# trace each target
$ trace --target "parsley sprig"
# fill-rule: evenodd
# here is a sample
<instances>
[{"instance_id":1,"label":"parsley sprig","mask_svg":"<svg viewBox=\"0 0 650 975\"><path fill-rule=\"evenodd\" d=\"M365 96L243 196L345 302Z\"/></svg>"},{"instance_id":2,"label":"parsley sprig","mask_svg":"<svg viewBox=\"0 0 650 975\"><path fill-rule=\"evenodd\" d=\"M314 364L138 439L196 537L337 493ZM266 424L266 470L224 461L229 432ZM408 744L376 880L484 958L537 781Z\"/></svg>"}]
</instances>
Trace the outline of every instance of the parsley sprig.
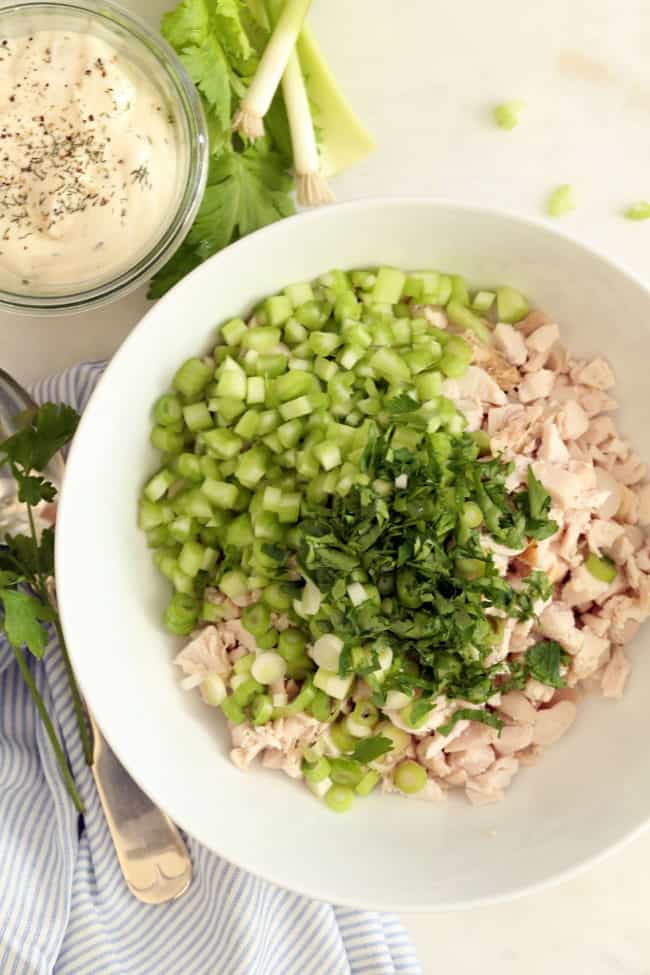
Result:
<instances>
[{"instance_id":1,"label":"parsley sprig","mask_svg":"<svg viewBox=\"0 0 650 975\"><path fill-rule=\"evenodd\" d=\"M38 535L33 509L42 502L52 503L56 496L56 488L44 473L54 455L67 444L75 433L79 418L76 412L68 406L48 403L21 417L23 424L17 432L0 443L0 468L7 467L16 483L19 500L25 504L30 530L29 535L6 535L0 539L0 630L4 632L13 652L22 676L29 689L50 741L65 784L78 811L83 812L83 805L70 772L63 748L27 662L25 650L38 660L43 657L47 642L47 624L52 624L58 639L70 687L85 758L89 764L92 760L92 749L82 701L69 658L59 616L50 597L50 587L54 572L54 529L46 528Z\"/></svg>"}]
</instances>

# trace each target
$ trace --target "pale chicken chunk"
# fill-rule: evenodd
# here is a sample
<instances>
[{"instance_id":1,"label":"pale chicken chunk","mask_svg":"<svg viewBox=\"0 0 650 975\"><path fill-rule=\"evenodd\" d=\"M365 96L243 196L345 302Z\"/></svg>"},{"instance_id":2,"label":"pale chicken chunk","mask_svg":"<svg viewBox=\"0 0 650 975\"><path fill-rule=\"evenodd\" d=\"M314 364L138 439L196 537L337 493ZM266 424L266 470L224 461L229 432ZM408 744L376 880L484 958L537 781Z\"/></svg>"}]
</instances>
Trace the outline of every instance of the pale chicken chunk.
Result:
<instances>
[{"instance_id":1,"label":"pale chicken chunk","mask_svg":"<svg viewBox=\"0 0 650 975\"><path fill-rule=\"evenodd\" d=\"M505 717L518 724L534 724L536 717L536 709L522 692L518 691L513 691L503 695L501 700L499 710Z\"/></svg>"},{"instance_id":2,"label":"pale chicken chunk","mask_svg":"<svg viewBox=\"0 0 650 975\"><path fill-rule=\"evenodd\" d=\"M504 323L497 323L494 333L494 339L496 347L500 350L508 361L515 366L520 366L526 361L528 352L524 338L521 333L512 326Z\"/></svg>"},{"instance_id":3,"label":"pale chicken chunk","mask_svg":"<svg viewBox=\"0 0 650 975\"><path fill-rule=\"evenodd\" d=\"M609 584L594 577L583 564L572 570L570 577L563 587L562 592L562 600L571 607L591 602L608 592Z\"/></svg>"},{"instance_id":4,"label":"pale chicken chunk","mask_svg":"<svg viewBox=\"0 0 650 975\"><path fill-rule=\"evenodd\" d=\"M568 399L561 406L556 415L556 421L560 435L565 440L575 440L582 436L588 428L589 424L589 418L580 404L573 399Z\"/></svg>"},{"instance_id":5,"label":"pale chicken chunk","mask_svg":"<svg viewBox=\"0 0 650 975\"><path fill-rule=\"evenodd\" d=\"M583 680L596 672L608 659L610 648L610 641L587 628L583 632L583 646L571 662L571 682Z\"/></svg>"},{"instance_id":6,"label":"pale chicken chunk","mask_svg":"<svg viewBox=\"0 0 650 975\"><path fill-rule=\"evenodd\" d=\"M570 376L574 383L579 384L603 391L609 390L614 386L615 378L610 366L604 358L598 357L588 361L581 361L576 363L570 370Z\"/></svg>"},{"instance_id":7,"label":"pale chicken chunk","mask_svg":"<svg viewBox=\"0 0 650 975\"><path fill-rule=\"evenodd\" d=\"M542 634L549 639L557 642L569 653L573 655L579 652L583 643L583 634L577 627L574 613L571 607L560 601L554 601L541 614L539 624Z\"/></svg>"},{"instance_id":8,"label":"pale chicken chunk","mask_svg":"<svg viewBox=\"0 0 650 975\"><path fill-rule=\"evenodd\" d=\"M177 655L174 662L180 667L186 675L204 677L210 673L215 673L226 679L231 673L231 665L228 653L229 649L235 646L237 641L235 637L227 628L230 624L223 623L218 625L209 625L200 630Z\"/></svg>"},{"instance_id":9,"label":"pale chicken chunk","mask_svg":"<svg viewBox=\"0 0 650 975\"><path fill-rule=\"evenodd\" d=\"M519 767L518 760L511 756L503 756L496 759L492 766L480 775L468 780L466 787L466 795L473 804L479 806L502 800L504 796L504 790L511 782Z\"/></svg>"},{"instance_id":10,"label":"pale chicken chunk","mask_svg":"<svg viewBox=\"0 0 650 975\"><path fill-rule=\"evenodd\" d=\"M638 489L637 499L638 501L638 517L639 523L643 526L650 526L650 483L646 483L642 487Z\"/></svg>"},{"instance_id":11,"label":"pale chicken chunk","mask_svg":"<svg viewBox=\"0 0 650 975\"><path fill-rule=\"evenodd\" d=\"M618 539L624 536L624 527L616 522L597 518L591 521L587 534L587 538L589 549L599 555L603 552L610 553Z\"/></svg>"},{"instance_id":12,"label":"pale chicken chunk","mask_svg":"<svg viewBox=\"0 0 650 975\"><path fill-rule=\"evenodd\" d=\"M591 509L602 503L601 492L597 492L597 483L594 469L591 465L578 461L570 461L568 465L562 466L544 461L535 461L533 465L534 474L550 494L553 501L562 509Z\"/></svg>"},{"instance_id":13,"label":"pale chicken chunk","mask_svg":"<svg viewBox=\"0 0 650 975\"><path fill-rule=\"evenodd\" d=\"M512 725L504 725L498 738L493 744L494 751L499 755L514 755L531 745L533 738L533 724L514 724Z\"/></svg>"},{"instance_id":14,"label":"pale chicken chunk","mask_svg":"<svg viewBox=\"0 0 650 975\"><path fill-rule=\"evenodd\" d=\"M496 381L482 368L474 365L470 365L463 376L457 379L444 381L442 388L443 395L448 395L445 391L447 384L454 383L457 389L460 398L474 400L484 404L497 405L504 405L507 401L507 397Z\"/></svg>"},{"instance_id":15,"label":"pale chicken chunk","mask_svg":"<svg viewBox=\"0 0 650 975\"><path fill-rule=\"evenodd\" d=\"M622 697L627 679L631 669L629 661L621 648L617 648L612 655L611 659L604 671L601 684L604 696L608 698L620 699Z\"/></svg>"},{"instance_id":16,"label":"pale chicken chunk","mask_svg":"<svg viewBox=\"0 0 650 975\"><path fill-rule=\"evenodd\" d=\"M555 375L551 370L545 369L539 369L537 372L527 374L525 378L518 387L518 395L521 402L526 403L541 399L547 398L551 394L555 381Z\"/></svg>"},{"instance_id":17,"label":"pale chicken chunk","mask_svg":"<svg viewBox=\"0 0 650 975\"><path fill-rule=\"evenodd\" d=\"M576 705L570 700L562 700L548 708L540 709L537 713L533 733L533 744L537 745L546 746L553 744L562 737L575 721L577 713Z\"/></svg>"},{"instance_id":18,"label":"pale chicken chunk","mask_svg":"<svg viewBox=\"0 0 650 975\"><path fill-rule=\"evenodd\" d=\"M568 463L570 456L569 451L562 438L556 423L551 420L547 420L543 426L541 445L538 454L540 460L555 464L562 466Z\"/></svg>"},{"instance_id":19,"label":"pale chicken chunk","mask_svg":"<svg viewBox=\"0 0 650 975\"><path fill-rule=\"evenodd\" d=\"M526 370L532 372L537 371L547 364L549 358L552 350L559 338L559 328L554 322L540 326L534 333L530 335L526 341L528 353L528 361L526 365Z\"/></svg>"}]
</instances>

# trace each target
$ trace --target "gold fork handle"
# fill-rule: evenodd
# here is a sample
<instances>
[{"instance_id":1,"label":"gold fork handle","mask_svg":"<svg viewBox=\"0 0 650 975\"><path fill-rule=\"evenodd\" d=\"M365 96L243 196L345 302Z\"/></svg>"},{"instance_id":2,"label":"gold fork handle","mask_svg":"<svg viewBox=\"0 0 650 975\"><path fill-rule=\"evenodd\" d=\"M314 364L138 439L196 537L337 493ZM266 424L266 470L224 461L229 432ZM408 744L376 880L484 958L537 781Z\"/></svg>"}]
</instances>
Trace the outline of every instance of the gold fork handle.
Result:
<instances>
[{"instance_id":1,"label":"gold fork handle","mask_svg":"<svg viewBox=\"0 0 650 975\"><path fill-rule=\"evenodd\" d=\"M129 888L135 897L148 904L159 904L179 897L187 890L192 878L192 864L184 843L175 825L144 793L125 770L112 751L95 722L90 715L94 741L94 762L92 770L98 792L124 877Z\"/></svg>"}]
</instances>

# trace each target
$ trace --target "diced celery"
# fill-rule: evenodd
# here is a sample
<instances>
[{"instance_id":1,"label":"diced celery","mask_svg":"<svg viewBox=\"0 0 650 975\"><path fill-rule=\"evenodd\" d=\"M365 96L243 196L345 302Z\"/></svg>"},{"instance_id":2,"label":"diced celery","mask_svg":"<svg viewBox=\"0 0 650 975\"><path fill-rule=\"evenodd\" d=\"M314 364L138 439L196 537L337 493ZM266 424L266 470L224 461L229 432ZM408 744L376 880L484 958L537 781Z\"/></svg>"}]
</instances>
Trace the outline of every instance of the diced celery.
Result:
<instances>
[{"instance_id":1,"label":"diced celery","mask_svg":"<svg viewBox=\"0 0 650 975\"><path fill-rule=\"evenodd\" d=\"M406 275L403 271L389 267L380 267L377 273L376 280L372 292L372 301L380 303L394 304L399 301L406 279Z\"/></svg>"},{"instance_id":2,"label":"diced celery","mask_svg":"<svg viewBox=\"0 0 650 975\"><path fill-rule=\"evenodd\" d=\"M312 412L313 408L311 400L308 396L303 395L289 401L281 404L279 408L279 412L285 421L308 415Z\"/></svg>"},{"instance_id":3,"label":"diced celery","mask_svg":"<svg viewBox=\"0 0 650 975\"><path fill-rule=\"evenodd\" d=\"M210 479L206 479L203 483L201 489L210 502L219 508L224 509L231 509L236 502L238 491L237 485L226 482Z\"/></svg>"},{"instance_id":4,"label":"diced celery","mask_svg":"<svg viewBox=\"0 0 650 975\"><path fill-rule=\"evenodd\" d=\"M205 388L212 378L212 368L200 359L195 357L188 360L178 369L174 377L173 382L174 387L181 393L188 398L194 397L200 394Z\"/></svg>"},{"instance_id":5,"label":"diced celery","mask_svg":"<svg viewBox=\"0 0 650 975\"><path fill-rule=\"evenodd\" d=\"M268 450L261 446L254 446L240 456L235 473L237 480L246 487L252 488L256 486L264 475L268 462L269 455Z\"/></svg>"},{"instance_id":6,"label":"diced celery","mask_svg":"<svg viewBox=\"0 0 650 975\"><path fill-rule=\"evenodd\" d=\"M458 275L451 275L451 296L453 300L463 305L469 305L469 292L465 281L463 277Z\"/></svg>"},{"instance_id":7,"label":"diced celery","mask_svg":"<svg viewBox=\"0 0 650 975\"><path fill-rule=\"evenodd\" d=\"M169 488L176 479L173 473L168 469L163 469L151 478L145 487L144 492L145 498L152 502L157 502L164 496Z\"/></svg>"},{"instance_id":8,"label":"diced celery","mask_svg":"<svg viewBox=\"0 0 650 975\"><path fill-rule=\"evenodd\" d=\"M241 342L242 348L253 350L261 354L267 354L277 347L280 340L281 334L280 328L271 326L257 326L248 329Z\"/></svg>"},{"instance_id":9,"label":"diced celery","mask_svg":"<svg viewBox=\"0 0 650 975\"><path fill-rule=\"evenodd\" d=\"M314 388L314 381L312 376L300 371L286 373L273 381L272 386L272 393L274 398L277 403L281 403L292 400L311 392Z\"/></svg>"},{"instance_id":10,"label":"diced celery","mask_svg":"<svg viewBox=\"0 0 650 975\"><path fill-rule=\"evenodd\" d=\"M268 322L271 326L282 325L291 317L293 306L289 298L285 295L277 295L268 298L265 303L265 310Z\"/></svg>"},{"instance_id":11,"label":"diced celery","mask_svg":"<svg viewBox=\"0 0 650 975\"><path fill-rule=\"evenodd\" d=\"M313 292L312 285L307 282L300 282L288 286L284 288L284 293L291 303L292 308L295 308L306 302L313 300Z\"/></svg>"},{"instance_id":12,"label":"diced celery","mask_svg":"<svg viewBox=\"0 0 650 975\"><path fill-rule=\"evenodd\" d=\"M285 323L283 333L285 342L291 346L304 342L307 338L309 333L307 329L295 319L291 318Z\"/></svg>"},{"instance_id":13,"label":"diced celery","mask_svg":"<svg viewBox=\"0 0 650 975\"><path fill-rule=\"evenodd\" d=\"M209 401L208 408L217 414L218 418L225 423L229 423L245 411L246 405L242 399L224 398L217 398Z\"/></svg>"},{"instance_id":14,"label":"diced celery","mask_svg":"<svg viewBox=\"0 0 650 975\"><path fill-rule=\"evenodd\" d=\"M220 334L227 346L238 346L247 330L245 322L240 318L234 318L225 323L220 330Z\"/></svg>"},{"instance_id":15,"label":"diced celery","mask_svg":"<svg viewBox=\"0 0 650 975\"><path fill-rule=\"evenodd\" d=\"M234 429L235 433L245 441L250 440L254 437L259 426L259 412L255 410L251 409L245 412L236 425Z\"/></svg>"},{"instance_id":16,"label":"diced celery","mask_svg":"<svg viewBox=\"0 0 650 975\"><path fill-rule=\"evenodd\" d=\"M483 341L488 343L490 336L489 330L481 318L463 304L453 299L446 305L446 311L450 322L459 327L471 331L475 334Z\"/></svg>"},{"instance_id":17,"label":"diced celery","mask_svg":"<svg viewBox=\"0 0 650 975\"><path fill-rule=\"evenodd\" d=\"M527 300L521 293L510 287L505 286L497 289L497 313L499 321L506 323L511 323L519 321L527 316L529 308Z\"/></svg>"},{"instance_id":18,"label":"diced celery","mask_svg":"<svg viewBox=\"0 0 650 975\"><path fill-rule=\"evenodd\" d=\"M326 356L331 354L334 350L338 348L342 341L340 335L332 332L316 331L310 333L308 341L309 346L315 356Z\"/></svg>"},{"instance_id":19,"label":"diced celery","mask_svg":"<svg viewBox=\"0 0 650 975\"><path fill-rule=\"evenodd\" d=\"M408 367L397 353L389 349L380 349L375 352L370 361L370 363L375 372L392 383L406 382L410 379L411 375Z\"/></svg>"},{"instance_id":20,"label":"diced celery","mask_svg":"<svg viewBox=\"0 0 650 975\"><path fill-rule=\"evenodd\" d=\"M235 457L240 451L243 443L241 438L231 431L222 428L203 432L200 436L202 441L210 452L223 459L229 459Z\"/></svg>"},{"instance_id":21,"label":"diced celery","mask_svg":"<svg viewBox=\"0 0 650 975\"><path fill-rule=\"evenodd\" d=\"M260 375L269 378L273 378L281 375L287 370L287 358L284 354L278 353L277 354L259 355L256 364L256 372Z\"/></svg>"},{"instance_id":22,"label":"diced celery","mask_svg":"<svg viewBox=\"0 0 650 975\"><path fill-rule=\"evenodd\" d=\"M205 402L199 402L186 405L183 409L183 415L185 423L192 432L197 432L213 427L213 422L212 417Z\"/></svg>"},{"instance_id":23,"label":"diced celery","mask_svg":"<svg viewBox=\"0 0 650 975\"><path fill-rule=\"evenodd\" d=\"M488 312L493 306L496 296L495 292L483 291L479 291L474 296L472 303L472 308L479 313L484 314Z\"/></svg>"}]
</instances>

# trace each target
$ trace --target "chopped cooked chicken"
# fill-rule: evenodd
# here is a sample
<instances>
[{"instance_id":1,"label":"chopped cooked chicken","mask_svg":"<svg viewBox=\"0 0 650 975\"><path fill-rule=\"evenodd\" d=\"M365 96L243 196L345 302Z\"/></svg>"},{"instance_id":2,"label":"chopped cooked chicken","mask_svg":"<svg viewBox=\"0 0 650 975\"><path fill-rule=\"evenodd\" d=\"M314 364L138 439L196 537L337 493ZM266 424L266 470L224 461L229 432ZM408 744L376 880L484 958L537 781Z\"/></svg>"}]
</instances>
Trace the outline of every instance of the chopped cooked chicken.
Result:
<instances>
[{"instance_id":1,"label":"chopped cooked chicken","mask_svg":"<svg viewBox=\"0 0 650 975\"><path fill-rule=\"evenodd\" d=\"M555 375L551 370L541 369L536 372L527 374L525 379L521 383L518 390L519 400L524 403L527 403L550 396L555 380Z\"/></svg>"},{"instance_id":2,"label":"chopped cooked chicken","mask_svg":"<svg viewBox=\"0 0 650 975\"><path fill-rule=\"evenodd\" d=\"M525 369L530 372L534 372L544 367L547 363L552 350L559 339L559 327L555 324L552 323L543 325L528 337L526 343L528 354L528 360Z\"/></svg>"},{"instance_id":3,"label":"chopped cooked chicken","mask_svg":"<svg viewBox=\"0 0 650 975\"><path fill-rule=\"evenodd\" d=\"M583 632L576 627L574 612L571 607L559 601L553 601L540 616L540 630L544 636L559 643L569 654L577 654L583 646Z\"/></svg>"},{"instance_id":4,"label":"chopped cooked chicken","mask_svg":"<svg viewBox=\"0 0 650 975\"><path fill-rule=\"evenodd\" d=\"M598 390L605 391L614 387L615 379L613 373L608 363L603 358L599 357L589 361L577 362L570 370L570 374L571 378L575 384L581 384Z\"/></svg>"},{"instance_id":5,"label":"chopped cooked chicken","mask_svg":"<svg viewBox=\"0 0 650 975\"><path fill-rule=\"evenodd\" d=\"M569 580L562 589L562 599L568 606L573 607L592 602L609 591L609 583L605 582L594 577L583 563L571 572Z\"/></svg>"},{"instance_id":6,"label":"chopped cooked chicken","mask_svg":"<svg viewBox=\"0 0 650 975\"><path fill-rule=\"evenodd\" d=\"M517 771L519 766L518 760L512 756L503 756L496 759L492 766L483 773L468 780L466 786L466 795L474 805L484 805L503 799L503 791L510 783Z\"/></svg>"},{"instance_id":7,"label":"chopped cooked chicken","mask_svg":"<svg viewBox=\"0 0 650 975\"><path fill-rule=\"evenodd\" d=\"M568 463L570 456L569 451L562 438L556 423L549 419L544 424L542 434L542 439L539 454L540 459L553 464L564 465Z\"/></svg>"},{"instance_id":8,"label":"chopped cooked chicken","mask_svg":"<svg viewBox=\"0 0 650 975\"><path fill-rule=\"evenodd\" d=\"M494 332L494 338L496 347L501 351L510 364L520 366L526 361L528 354L526 343L521 333L512 326L504 323L498 323Z\"/></svg>"},{"instance_id":9,"label":"chopped cooked chicken","mask_svg":"<svg viewBox=\"0 0 650 975\"><path fill-rule=\"evenodd\" d=\"M604 672L601 684L604 696L610 698L621 699L631 667L629 661L619 646L614 652Z\"/></svg>"},{"instance_id":10,"label":"chopped cooked chicken","mask_svg":"<svg viewBox=\"0 0 650 975\"><path fill-rule=\"evenodd\" d=\"M231 665L228 652L237 642L236 637L228 628L232 622L215 625L205 626L176 656L175 663L182 668L183 672L188 676L197 675L203 677L210 673L215 673L224 678L228 677L231 671Z\"/></svg>"},{"instance_id":11,"label":"chopped cooked chicken","mask_svg":"<svg viewBox=\"0 0 650 975\"><path fill-rule=\"evenodd\" d=\"M537 713L533 733L533 744L545 746L555 743L574 723L577 713L576 705L571 700L562 700L548 708L542 708Z\"/></svg>"},{"instance_id":12,"label":"chopped cooked chicken","mask_svg":"<svg viewBox=\"0 0 650 975\"><path fill-rule=\"evenodd\" d=\"M462 377L452 380L446 380L443 384L442 389L443 395L456 394L456 398L474 400L483 404L504 405L507 401L507 397L499 385L482 367L470 365Z\"/></svg>"},{"instance_id":13,"label":"chopped cooked chicken","mask_svg":"<svg viewBox=\"0 0 650 975\"><path fill-rule=\"evenodd\" d=\"M638 491L637 497L638 507L638 521L643 527L650 526L650 483L645 483Z\"/></svg>"},{"instance_id":14,"label":"chopped cooked chicken","mask_svg":"<svg viewBox=\"0 0 650 975\"><path fill-rule=\"evenodd\" d=\"M564 440L575 440L581 437L589 427L589 418L583 408L574 400L569 399L563 403L557 413L556 421L560 435Z\"/></svg>"}]
</instances>

